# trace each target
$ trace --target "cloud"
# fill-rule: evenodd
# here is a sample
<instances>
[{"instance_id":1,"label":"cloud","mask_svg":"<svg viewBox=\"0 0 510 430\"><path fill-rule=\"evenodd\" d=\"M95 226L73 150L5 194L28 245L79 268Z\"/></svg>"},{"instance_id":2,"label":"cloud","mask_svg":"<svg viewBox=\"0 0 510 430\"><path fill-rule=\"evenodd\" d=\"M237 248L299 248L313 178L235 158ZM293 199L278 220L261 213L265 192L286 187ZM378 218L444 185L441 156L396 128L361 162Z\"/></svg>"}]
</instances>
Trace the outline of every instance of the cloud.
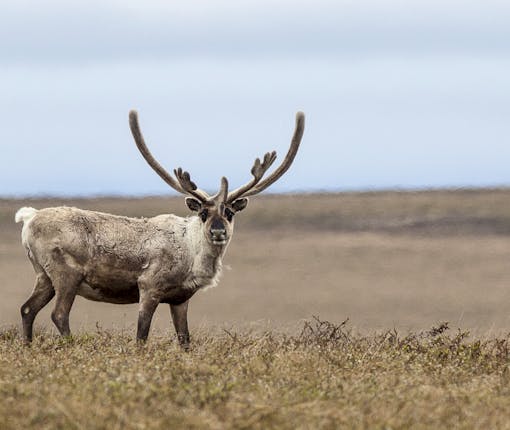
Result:
<instances>
[{"instance_id":1,"label":"cloud","mask_svg":"<svg viewBox=\"0 0 510 430\"><path fill-rule=\"evenodd\" d=\"M510 66L510 3L501 1L447 0L342 0L334 1L248 0L243 2L191 0L185 2L117 0L35 1L2 2L0 17L0 116L3 122L3 151L0 167L0 194L72 194L165 192L168 188L144 164L133 144L126 118L129 108L137 107L152 150L167 168L184 166L202 187L215 190L220 176L226 174L234 186L247 181L252 160L268 150L286 151L295 111L302 108L308 116L304 142L292 170L271 191L407 186L480 185L509 183L507 162L509 158Z\"/></svg>"},{"instance_id":2,"label":"cloud","mask_svg":"<svg viewBox=\"0 0 510 430\"><path fill-rule=\"evenodd\" d=\"M213 1L195 0L183 2L152 1L109 1L44 2L28 1L9 2L3 6L0 18L0 59L3 63L14 62L40 62L111 61L150 58L154 59L197 56L249 57L350 56L366 56L386 54L407 55L442 53L508 55L510 51L509 38L510 5L501 1L430 1L418 0L407 2L385 0L323 1Z\"/></svg>"}]
</instances>

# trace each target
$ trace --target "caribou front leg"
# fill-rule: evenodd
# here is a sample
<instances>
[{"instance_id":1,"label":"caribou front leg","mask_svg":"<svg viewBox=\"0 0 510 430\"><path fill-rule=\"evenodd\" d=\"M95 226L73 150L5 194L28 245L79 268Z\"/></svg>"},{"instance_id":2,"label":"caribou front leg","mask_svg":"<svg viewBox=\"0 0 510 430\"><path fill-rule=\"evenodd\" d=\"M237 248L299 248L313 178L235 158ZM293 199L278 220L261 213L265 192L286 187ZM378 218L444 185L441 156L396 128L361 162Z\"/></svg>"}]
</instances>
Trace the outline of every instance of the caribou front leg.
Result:
<instances>
[{"instance_id":1,"label":"caribou front leg","mask_svg":"<svg viewBox=\"0 0 510 430\"><path fill-rule=\"evenodd\" d=\"M188 351L190 346L190 337L189 335L187 318L188 304L189 300L177 305L170 304L171 315L179 343L182 348L186 351Z\"/></svg>"},{"instance_id":2,"label":"caribou front leg","mask_svg":"<svg viewBox=\"0 0 510 430\"><path fill-rule=\"evenodd\" d=\"M140 288L139 314L138 318L137 333L137 342L145 342L148 336L153 316L156 309L159 303L159 299L153 295L148 291L144 288Z\"/></svg>"}]
</instances>

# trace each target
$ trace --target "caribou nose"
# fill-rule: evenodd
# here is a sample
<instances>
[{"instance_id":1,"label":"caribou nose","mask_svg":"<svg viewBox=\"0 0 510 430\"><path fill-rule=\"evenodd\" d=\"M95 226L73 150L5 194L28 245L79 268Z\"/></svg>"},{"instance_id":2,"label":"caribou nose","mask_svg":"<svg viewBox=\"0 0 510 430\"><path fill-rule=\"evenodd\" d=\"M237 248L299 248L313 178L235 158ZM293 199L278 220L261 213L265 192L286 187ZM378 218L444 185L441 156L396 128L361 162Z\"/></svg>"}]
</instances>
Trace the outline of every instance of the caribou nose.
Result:
<instances>
[{"instance_id":1,"label":"caribou nose","mask_svg":"<svg viewBox=\"0 0 510 430\"><path fill-rule=\"evenodd\" d=\"M226 240L226 231L225 227L223 223L220 219L214 219L211 225L210 230L211 237L213 241L217 241L221 242Z\"/></svg>"},{"instance_id":2,"label":"caribou nose","mask_svg":"<svg viewBox=\"0 0 510 430\"><path fill-rule=\"evenodd\" d=\"M226 233L226 230L224 229L211 229L210 232L212 237L225 237Z\"/></svg>"},{"instance_id":3,"label":"caribou nose","mask_svg":"<svg viewBox=\"0 0 510 430\"><path fill-rule=\"evenodd\" d=\"M215 245L222 245L226 244L227 239L226 234L226 230L224 229L212 229L211 227L210 231L212 243Z\"/></svg>"}]
</instances>

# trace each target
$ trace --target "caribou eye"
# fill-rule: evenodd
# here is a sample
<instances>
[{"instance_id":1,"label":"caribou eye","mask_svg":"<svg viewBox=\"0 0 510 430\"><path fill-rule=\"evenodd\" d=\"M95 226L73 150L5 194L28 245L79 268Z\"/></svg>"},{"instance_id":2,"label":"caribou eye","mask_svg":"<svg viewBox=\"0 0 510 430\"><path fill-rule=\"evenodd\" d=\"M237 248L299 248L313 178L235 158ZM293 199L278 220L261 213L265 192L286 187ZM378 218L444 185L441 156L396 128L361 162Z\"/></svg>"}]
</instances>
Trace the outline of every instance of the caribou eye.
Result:
<instances>
[{"instance_id":1,"label":"caribou eye","mask_svg":"<svg viewBox=\"0 0 510 430\"><path fill-rule=\"evenodd\" d=\"M205 222L207 219L208 215L208 211L207 209L203 209L199 214L200 217L203 222Z\"/></svg>"},{"instance_id":2,"label":"caribou eye","mask_svg":"<svg viewBox=\"0 0 510 430\"><path fill-rule=\"evenodd\" d=\"M225 208L225 215L227 219L229 222L232 221L234 214L234 212L227 208Z\"/></svg>"}]
</instances>

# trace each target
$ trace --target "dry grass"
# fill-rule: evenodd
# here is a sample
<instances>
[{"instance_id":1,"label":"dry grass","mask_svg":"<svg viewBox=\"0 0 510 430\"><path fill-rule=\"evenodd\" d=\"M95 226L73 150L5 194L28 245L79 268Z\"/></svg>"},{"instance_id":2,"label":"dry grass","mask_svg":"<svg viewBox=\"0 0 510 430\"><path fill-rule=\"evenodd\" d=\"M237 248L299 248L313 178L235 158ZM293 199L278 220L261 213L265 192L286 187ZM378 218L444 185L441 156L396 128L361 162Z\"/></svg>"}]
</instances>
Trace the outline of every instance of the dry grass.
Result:
<instances>
[{"instance_id":1,"label":"dry grass","mask_svg":"<svg viewBox=\"0 0 510 430\"><path fill-rule=\"evenodd\" d=\"M257 334L232 331L217 333L202 331L194 333L194 347L190 353L183 353L167 337L154 336L145 347L136 346L131 333L103 331L79 334L69 340L40 333L31 348L23 346L15 330L4 331L0 335L0 416L3 429L35 428L42 429L96 429L193 428L216 429L368 428L392 429L409 428L510 428L508 409L510 405L509 337L487 340L473 339L463 332L449 332L444 324L422 333L401 336L395 331L367 335L353 334L345 324L337 325L315 319L305 323L300 335L287 335L272 331Z\"/></svg>"},{"instance_id":2,"label":"dry grass","mask_svg":"<svg viewBox=\"0 0 510 430\"><path fill-rule=\"evenodd\" d=\"M269 196L253 199L246 213L240 214L225 262L231 269L225 271L219 287L194 296L189 307L194 350L187 354L181 352L172 340L168 308L160 305L148 345L139 348L133 340L138 307L92 303L78 298L71 313L71 327L77 335L70 339L56 338L49 317L51 303L35 320L40 332L31 348L22 345L15 327L19 322L19 308L29 294L34 276L19 241L20 226L12 222L15 210L24 205L42 207L63 204L135 216L170 212L186 214L181 198L58 200L0 200L0 327L0 415L0 428L86 429L203 428L510 428L510 342L506 334L510 331L510 190L436 191L413 193L392 192L325 195ZM472 335L442 326L426 329L439 320L469 329ZM315 314L333 323L309 319ZM349 325L335 324L349 317Z\"/></svg>"}]
</instances>

